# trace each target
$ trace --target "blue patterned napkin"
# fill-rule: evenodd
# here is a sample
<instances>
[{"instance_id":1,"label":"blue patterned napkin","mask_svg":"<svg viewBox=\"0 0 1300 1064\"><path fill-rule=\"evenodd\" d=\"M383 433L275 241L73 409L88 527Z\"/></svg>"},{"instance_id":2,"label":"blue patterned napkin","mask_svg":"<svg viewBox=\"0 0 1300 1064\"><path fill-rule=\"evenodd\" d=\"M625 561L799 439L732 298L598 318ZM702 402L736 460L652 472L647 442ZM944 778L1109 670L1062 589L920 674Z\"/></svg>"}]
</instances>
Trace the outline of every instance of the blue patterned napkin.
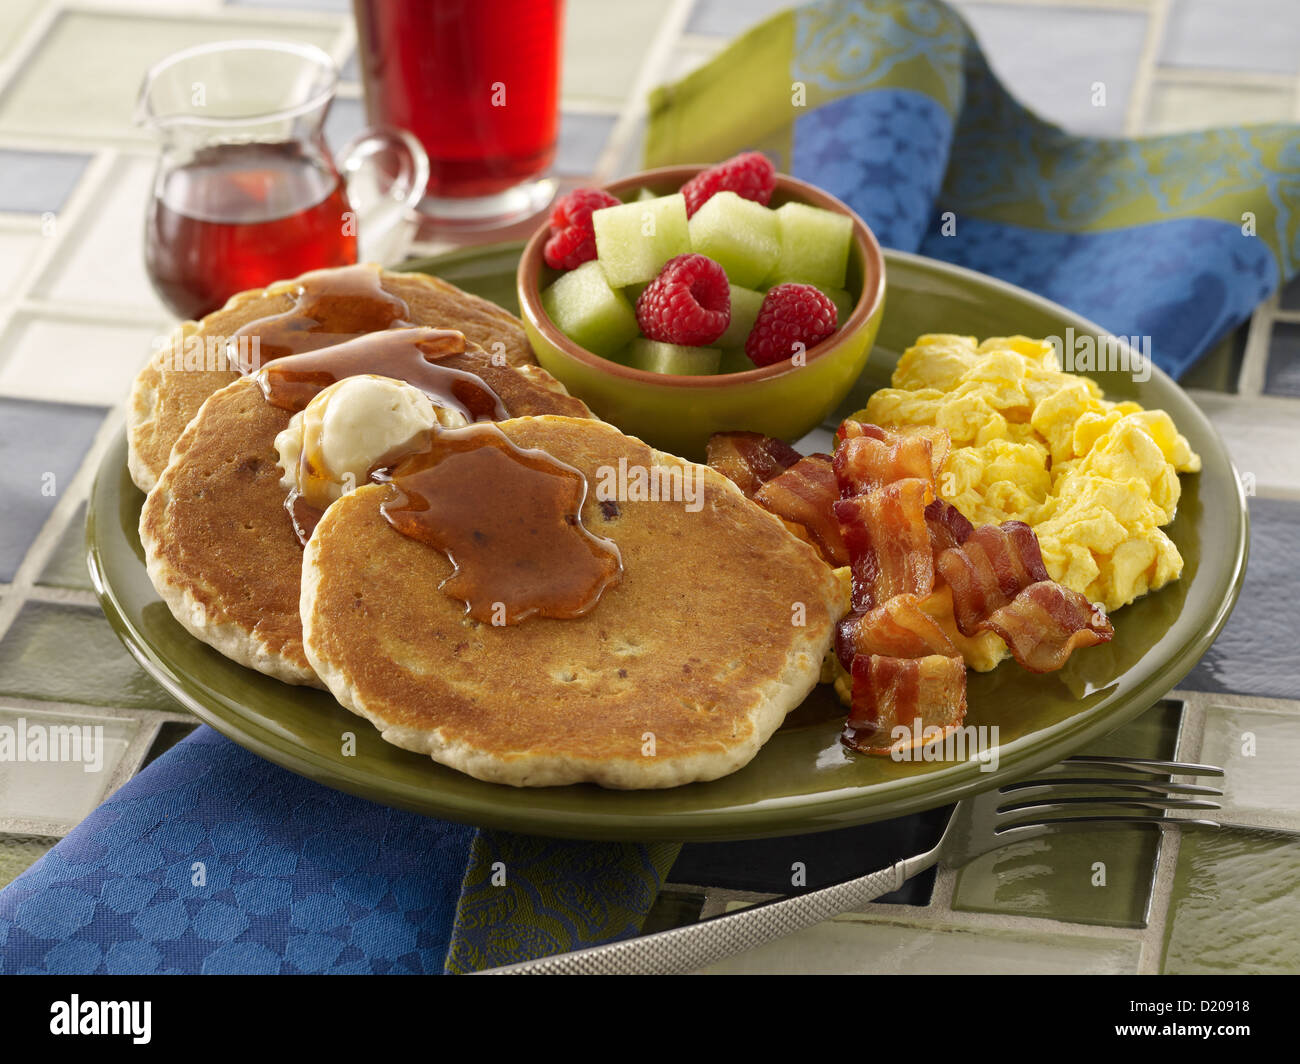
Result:
<instances>
[{"instance_id":1,"label":"blue patterned napkin","mask_svg":"<svg viewBox=\"0 0 1300 1064\"><path fill-rule=\"evenodd\" d=\"M474 829L388 808L327 788L264 761L203 726L128 782L59 844L0 894L0 973L129 974L168 973L435 973L467 971L636 934L677 848L565 842Z\"/></svg>"}]
</instances>

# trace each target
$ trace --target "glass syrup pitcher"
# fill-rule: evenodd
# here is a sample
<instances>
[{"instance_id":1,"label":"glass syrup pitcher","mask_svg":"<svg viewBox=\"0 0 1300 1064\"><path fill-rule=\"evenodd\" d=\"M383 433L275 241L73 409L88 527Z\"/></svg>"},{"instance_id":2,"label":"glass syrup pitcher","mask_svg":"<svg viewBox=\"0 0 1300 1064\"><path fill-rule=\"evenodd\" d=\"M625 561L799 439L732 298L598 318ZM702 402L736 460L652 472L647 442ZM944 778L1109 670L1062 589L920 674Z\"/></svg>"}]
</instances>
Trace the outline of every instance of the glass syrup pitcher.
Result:
<instances>
[{"instance_id":1,"label":"glass syrup pitcher","mask_svg":"<svg viewBox=\"0 0 1300 1064\"><path fill-rule=\"evenodd\" d=\"M148 274L160 298L181 318L197 318L221 307L231 295L316 269L365 261L394 262L403 256L419 221L412 210L423 196L428 178L428 158L418 141L407 132L390 128L366 129L343 149L336 164L325 143L322 128L338 82L337 68L326 53L311 45L266 41L230 41L192 47L163 59L147 72L138 97L136 122L157 132L162 148L147 215L145 255Z\"/></svg>"}]
</instances>

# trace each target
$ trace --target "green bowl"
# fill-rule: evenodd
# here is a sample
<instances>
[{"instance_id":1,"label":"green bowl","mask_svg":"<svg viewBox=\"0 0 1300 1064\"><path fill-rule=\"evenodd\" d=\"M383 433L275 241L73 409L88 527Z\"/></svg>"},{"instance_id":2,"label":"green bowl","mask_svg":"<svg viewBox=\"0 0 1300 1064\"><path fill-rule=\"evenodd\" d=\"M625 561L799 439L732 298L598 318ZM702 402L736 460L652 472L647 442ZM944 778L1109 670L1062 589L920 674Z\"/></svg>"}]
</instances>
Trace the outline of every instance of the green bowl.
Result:
<instances>
[{"instance_id":1,"label":"green bowl","mask_svg":"<svg viewBox=\"0 0 1300 1064\"><path fill-rule=\"evenodd\" d=\"M854 221L847 286L858 297L848 320L828 339L808 350L802 366L789 361L737 373L702 376L660 374L629 367L594 354L573 342L556 327L541 305L541 291L558 275L544 263L543 250L550 228L544 224L526 245L517 270L518 298L525 327L539 363L602 418L658 448L690 458L703 458L708 437L718 431L751 430L793 442L821 423L840 402L860 376L874 342L884 310L885 268L881 248L866 224L847 205L810 184L778 174L772 205L795 201L849 215ZM675 192L704 166L676 166L640 173L603 186L621 200L644 188L660 195Z\"/></svg>"}]
</instances>

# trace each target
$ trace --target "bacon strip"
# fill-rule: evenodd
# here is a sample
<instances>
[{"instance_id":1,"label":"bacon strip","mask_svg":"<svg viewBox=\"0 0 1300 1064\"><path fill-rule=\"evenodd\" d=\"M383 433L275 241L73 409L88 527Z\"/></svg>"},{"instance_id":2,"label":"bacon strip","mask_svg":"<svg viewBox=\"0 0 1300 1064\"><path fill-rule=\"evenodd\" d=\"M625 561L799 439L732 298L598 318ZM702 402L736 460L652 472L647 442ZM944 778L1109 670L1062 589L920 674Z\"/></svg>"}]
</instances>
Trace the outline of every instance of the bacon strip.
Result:
<instances>
[{"instance_id":1,"label":"bacon strip","mask_svg":"<svg viewBox=\"0 0 1300 1064\"><path fill-rule=\"evenodd\" d=\"M882 439L864 431L861 435L847 437L834 453L834 469L843 496L862 494L902 479L914 478L926 481L932 480L931 443L920 436L889 435Z\"/></svg>"},{"instance_id":2,"label":"bacon strip","mask_svg":"<svg viewBox=\"0 0 1300 1064\"><path fill-rule=\"evenodd\" d=\"M836 653L853 679L852 705L842 741L855 750L886 755L906 744L926 745L922 735L888 741L880 733L901 724L933 728L931 741L961 724L965 713L965 664L951 637L919 604L937 585L950 587L957 630L965 638L991 631L1005 641L1019 664L1032 672L1060 669L1075 650L1111 640L1114 632L1107 618L1083 596L1050 581L1035 534L1027 524L1014 521L976 527L949 503L936 498L935 479L951 448L946 434L894 432L849 420L840 425L832 467L843 496L833 507L852 567L852 611L837 628Z\"/></svg>"},{"instance_id":3,"label":"bacon strip","mask_svg":"<svg viewBox=\"0 0 1300 1064\"><path fill-rule=\"evenodd\" d=\"M953 506L945 501L937 498L926 507L925 518L930 535L933 553L936 557L947 549L961 546L975 530L973 524Z\"/></svg>"},{"instance_id":4,"label":"bacon strip","mask_svg":"<svg viewBox=\"0 0 1300 1064\"><path fill-rule=\"evenodd\" d=\"M1020 592L1033 583L1051 580L1043 562L1037 538L1030 527L1022 522L1010 521L999 526L985 525L974 530L960 546L943 550L936 560L936 567L942 578L953 590L954 612L959 632L968 636L976 634L980 623L996 610L1013 601Z\"/></svg>"},{"instance_id":5,"label":"bacon strip","mask_svg":"<svg viewBox=\"0 0 1300 1064\"><path fill-rule=\"evenodd\" d=\"M853 659L859 655L881 655L902 658L917 658L934 654L960 657L959 652L937 621L920 608L920 599L914 594L900 594L868 612L852 612L841 620L837 629L836 653L844 667L851 671Z\"/></svg>"},{"instance_id":6,"label":"bacon strip","mask_svg":"<svg viewBox=\"0 0 1300 1064\"><path fill-rule=\"evenodd\" d=\"M855 609L866 612L899 594L929 595L935 580L934 558L924 512L933 495L930 482L915 478L908 478L851 498L834 502L834 515L840 526L852 570L852 602Z\"/></svg>"},{"instance_id":7,"label":"bacon strip","mask_svg":"<svg viewBox=\"0 0 1300 1064\"><path fill-rule=\"evenodd\" d=\"M792 533L810 543L833 568L848 564L848 555L831 506L840 494L830 455L817 454L804 457L783 441L752 432L714 433L707 445L707 463L738 485L745 495L783 520Z\"/></svg>"},{"instance_id":8,"label":"bacon strip","mask_svg":"<svg viewBox=\"0 0 1300 1064\"><path fill-rule=\"evenodd\" d=\"M802 526L827 563L835 568L848 563L848 551L833 509L838 495L838 484L829 455L815 454L802 458L761 486L752 496L754 501L782 519Z\"/></svg>"},{"instance_id":9,"label":"bacon strip","mask_svg":"<svg viewBox=\"0 0 1300 1064\"><path fill-rule=\"evenodd\" d=\"M890 429L847 419L838 428L834 437L836 453L845 441L865 437L885 442L907 438L927 439L931 445L931 477L937 480L951 451L951 438L946 430L933 426L898 426Z\"/></svg>"},{"instance_id":10,"label":"bacon strip","mask_svg":"<svg viewBox=\"0 0 1300 1064\"><path fill-rule=\"evenodd\" d=\"M1049 580L1032 583L1020 591L1010 603L995 610L976 626L981 630L992 630L1006 642L1017 662L1028 671L1039 673L1059 670L1075 650L1111 641L1114 633L1110 620L1081 594Z\"/></svg>"},{"instance_id":11,"label":"bacon strip","mask_svg":"<svg viewBox=\"0 0 1300 1064\"><path fill-rule=\"evenodd\" d=\"M801 456L793 447L781 440L754 432L726 432L713 434L707 443L706 456L707 464L720 472L738 485L747 497L752 497L762 485L799 461Z\"/></svg>"},{"instance_id":12,"label":"bacon strip","mask_svg":"<svg viewBox=\"0 0 1300 1064\"><path fill-rule=\"evenodd\" d=\"M887 754L897 746L912 745L920 736L912 735L912 742L894 738L891 733L900 724L912 729L916 720L923 720L922 728L936 727L940 736L962 723L966 710L966 670L961 658L935 655L913 658L860 654L854 658L852 669L853 687L852 704L842 739L851 748L868 753Z\"/></svg>"}]
</instances>

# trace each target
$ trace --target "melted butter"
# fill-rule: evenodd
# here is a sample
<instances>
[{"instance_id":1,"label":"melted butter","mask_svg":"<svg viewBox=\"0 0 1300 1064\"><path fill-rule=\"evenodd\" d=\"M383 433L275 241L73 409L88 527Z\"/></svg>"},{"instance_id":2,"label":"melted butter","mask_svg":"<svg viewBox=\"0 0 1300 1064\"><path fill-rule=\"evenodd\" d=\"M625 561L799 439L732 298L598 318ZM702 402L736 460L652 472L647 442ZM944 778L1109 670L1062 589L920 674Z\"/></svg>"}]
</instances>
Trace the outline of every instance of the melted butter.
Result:
<instances>
[{"instance_id":1,"label":"melted butter","mask_svg":"<svg viewBox=\"0 0 1300 1064\"><path fill-rule=\"evenodd\" d=\"M404 381L426 394L435 405L451 410L470 422L505 420L511 415L497 393L475 374L439 364L438 359L465 353L467 343L461 332L423 327L411 327L374 333L316 351L279 358L260 369L255 378L268 404L315 420L321 412L309 410L313 397L343 378L369 373ZM325 463L320 452L320 424L305 425L298 469L298 490L289 493L285 503L300 543L305 545L323 511L306 500L322 498L326 493ZM388 467L401 455L388 455L375 468ZM425 440L418 440L402 453L426 447Z\"/></svg>"},{"instance_id":2,"label":"melted butter","mask_svg":"<svg viewBox=\"0 0 1300 1064\"><path fill-rule=\"evenodd\" d=\"M619 582L623 569L618 545L587 530L580 519L588 483L581 472L541 451L518 448L493 424L480 424L457 430L433 430L397 455L386 456L370 477L390 483L390 497L380 506L384 517L397 531L443 551L455 569L440 589L465 603L468 616L493 625L516 624L531 617L574 618L593 610L605 590ZM288 311L249 323L237 331L228 349L232 366L247 375L255 372L266 402L291 412L305 410L316 393L347 376L371 374L403 380L424 392L434 404L456 411L471 422L500 421L511 416L499 396L479 376L438 362L467 352L465 338L458 331L413 327L406 302L384 290L378 272L363 265L324 272L301 284ZM303 435L318 442L303 449L299 459L299 488L285 502L297 536L305 544L323 513L304 499L302 486L319 490L325 475L317 430ZM258 365L241 359L238 337L258 337ZM390 476L379 470L398 461Z\"/></svg>"},{"instance_id":3,"label":"melted butter","mask_svg":"<svg viewBox=\"0 0 1300 1064\"><path fill-rule=\"evenodd\" d=\"M290 493L286 503L301 543L305 544L323 513L323 507L308 500L325 500L329 498L330 477L326 475L321 443L323 412L310 404L303 411L303 446L299 454L297 478L298 487Z\"/></svg>"}]
</instances>

